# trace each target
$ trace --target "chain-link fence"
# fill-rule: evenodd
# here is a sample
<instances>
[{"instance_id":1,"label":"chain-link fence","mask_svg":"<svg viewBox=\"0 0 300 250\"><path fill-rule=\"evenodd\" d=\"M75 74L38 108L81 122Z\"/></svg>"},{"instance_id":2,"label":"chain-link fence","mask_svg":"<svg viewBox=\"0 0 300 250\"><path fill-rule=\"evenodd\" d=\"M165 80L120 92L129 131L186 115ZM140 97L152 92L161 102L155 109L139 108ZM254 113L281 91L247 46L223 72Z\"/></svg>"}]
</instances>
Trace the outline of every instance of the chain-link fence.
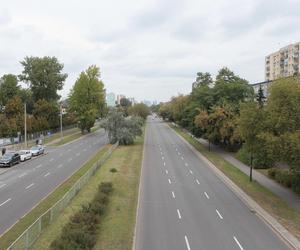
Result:
<instances>
[{"instance_id":1,"label":"chain-link fence","mask_svg":"<svg viewBox=\"0 0 300 250\"><path fill-rule=\"evenodd\" d=\"M80 178L77 181L64 196L43 214L31 225L8 247L8 250L18 249L19 250L28 249L37 239L43 230L49 225L57 218L64 208L66 208L72 199L89 180L93 176L96 171L107 159L112 153L118 145L118 141L116 144L112 145L106 153Z\"/></svg>"}]
</instances>

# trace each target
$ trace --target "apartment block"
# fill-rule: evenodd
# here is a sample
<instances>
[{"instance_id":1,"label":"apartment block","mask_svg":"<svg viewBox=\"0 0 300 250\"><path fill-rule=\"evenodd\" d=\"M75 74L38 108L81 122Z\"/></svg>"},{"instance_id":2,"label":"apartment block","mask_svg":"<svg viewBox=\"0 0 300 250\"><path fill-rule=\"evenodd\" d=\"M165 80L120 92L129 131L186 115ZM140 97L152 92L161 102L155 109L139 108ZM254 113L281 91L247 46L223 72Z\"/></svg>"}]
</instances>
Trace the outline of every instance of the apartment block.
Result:
<instances>
[{"instance_id":1,"label":"apartment block","mask_svg":"<svg viewBox=\"0 0 300 250\"><path fill-rule=\"evenodd\" d=\"M265 62L265 79L266 81L270 81L275 80L279 78L292 76L296 75L300 73L299 66L300 62L299 58L300 46L300 42L292 44L282 48L278 51L267 56L266 55Z\"/></svg>"}]
</instances>

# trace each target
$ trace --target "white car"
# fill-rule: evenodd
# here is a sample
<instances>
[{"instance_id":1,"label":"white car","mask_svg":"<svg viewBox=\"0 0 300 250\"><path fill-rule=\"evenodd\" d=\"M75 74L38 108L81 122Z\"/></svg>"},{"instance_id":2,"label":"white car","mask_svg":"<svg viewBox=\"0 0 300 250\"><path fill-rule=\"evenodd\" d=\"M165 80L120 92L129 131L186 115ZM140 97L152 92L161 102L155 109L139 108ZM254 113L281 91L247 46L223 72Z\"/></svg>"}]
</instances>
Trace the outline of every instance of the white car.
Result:
<instances>
[{"instance_id":1,"label":"white car","mask_svg":"<svg viewBox=\"0 0 300 250\"><path fill-rule=\"evenodd\" d=\"M31 147L30 151L31 151L32 156L37 156L44 153L44 147L42 145L39 145Z\"/></svg>"},{"instance_id":2,"label":"white car","mask_svg":"<svg viewBox=\"0 0 300 250\"><path fill-rule=\"evenodd\" d=\"M20 150L19 153L21 161L25 161L31 159L32 155L31 151L29 150Z\"/></svg>"}]
</instances>

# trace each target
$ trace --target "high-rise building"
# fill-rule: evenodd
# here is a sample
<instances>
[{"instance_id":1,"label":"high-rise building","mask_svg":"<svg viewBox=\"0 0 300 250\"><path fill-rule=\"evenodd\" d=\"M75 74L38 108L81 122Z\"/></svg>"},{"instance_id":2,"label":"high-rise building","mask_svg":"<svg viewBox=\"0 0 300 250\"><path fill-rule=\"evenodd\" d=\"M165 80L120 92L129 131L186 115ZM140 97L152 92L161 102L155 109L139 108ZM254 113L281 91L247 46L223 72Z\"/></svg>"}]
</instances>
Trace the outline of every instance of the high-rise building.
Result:
<instances>
[{"instance_id":1,"label":"high-rise building","mask_svg":"<svg viewBox=\"0 0 300 250\"><path fill-rule=\"evenodd\" d=\"M108 107L114 107L116 104L115 94L111 92L112 93L108 93L106 96L106 102Z\"/></svg>"},{"instance_id":2,"label":"high-rise building","mask_svg":"<svg viewBox=\"0 0 300 250\"><path fill-rule=\"evenodd\" d=\"M299 66L300 62L299 58L300 46L300 42L292 44L282 48L278 51L267 56L266 55L265 62L265 77L266 81L270 81L275 80L279 78L292 76L296 75L300 73L300 68Z\"/></svg>"},{"instance_id":3,"label":"high-rise building","mask_svg":"<svg viewBox=\"0 0 300 250\"><path fill-rule=\"evenodd\" d=\"M117 104L120 105L120 100L127 97L124 96L126 95L119 94L121 95L117 95Z\"/></svg>"}]
</instances>

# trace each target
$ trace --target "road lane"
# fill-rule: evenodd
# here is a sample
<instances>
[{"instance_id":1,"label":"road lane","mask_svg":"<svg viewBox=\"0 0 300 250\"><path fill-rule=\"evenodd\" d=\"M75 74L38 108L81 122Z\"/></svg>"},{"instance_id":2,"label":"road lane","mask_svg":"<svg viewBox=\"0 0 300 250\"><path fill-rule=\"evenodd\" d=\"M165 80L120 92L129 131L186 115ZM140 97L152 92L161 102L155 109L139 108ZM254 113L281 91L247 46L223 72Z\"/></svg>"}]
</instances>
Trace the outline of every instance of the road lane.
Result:
<instances>
[{"instance_id":1,"label":"road lane","mask_svg":"<svg viewBox=\"0 0 300 250\"><path fill-rule=\"evenodd\" d=\"M136 232L135 245L135 250L200 249L225 249L266 250L270 249L274 250L289 249L256 215L251 212L221 180L217 178L211 169L202 161L197 156L170 128L157 120L148 120L146 133L143 166L141 178L139 203Z\"/></svg>"},{"instance_id":2,"label":"road lane","mask_svg":"<svg viewBox=\"0 0 300 250\"><path fill-rule=\"evenodd\" d=\"M107 143L107 137L103 130L89 135L71 143L60 147L50 147L46 149L47 154L15 166L5 173L0 176L0 203L10 199L9 202L7 202L0 207L0 235L35 206L38 202L50 193L60 184L70 176L77 170L101 147ZM67 160L71 158L73 160Z\"/></svg>"}]
</instances>

